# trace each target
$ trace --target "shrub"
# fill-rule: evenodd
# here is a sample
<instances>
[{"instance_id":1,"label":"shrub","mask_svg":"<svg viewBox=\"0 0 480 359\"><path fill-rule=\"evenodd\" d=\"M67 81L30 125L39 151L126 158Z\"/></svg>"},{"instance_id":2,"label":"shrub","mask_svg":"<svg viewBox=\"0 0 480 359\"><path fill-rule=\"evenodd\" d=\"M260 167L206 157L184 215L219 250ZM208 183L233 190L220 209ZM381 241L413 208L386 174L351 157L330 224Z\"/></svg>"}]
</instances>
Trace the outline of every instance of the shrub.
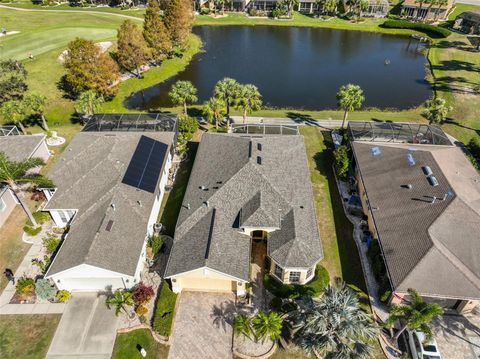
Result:
<instances>
[{"instance_id":1,"label":"shrub","mask_svg":"<svg viewBox=\"0 0 480 359\"><path fill-rule=\"evenodd\" d=\"M207 8L203 8L200 10L200 14L203 15L209 15L210 11L211 10Z\"/></svg>"},{"instance_id":2,"label":"shrub","mask_svg":"<svg viewBox=\"0 0 480 359\"><path fill-rule=\"evenodd\" d=\"M173 293L168 284L164 282L161 287L159 297L156 306L154 318L153 323L153 329L158 333L163 336L169 336L171 332L171 329L176 302L177 294Z\"/></svg>"},{"instance_id":3,"label":"shrub","mask_svg":"<svg viewBox=\"0 0 480 359\"><path fill-rule=\"evenodd\" d=\"M61 290L57 292L56 297L58 301L63 302L67 302L71 297L71 293L67 290Z\"/></svg>"},{"instance_id":4,"label":"shrub","mask_svg":"<svg viewBox=\"0 0 480 359\"><path fill-rule=\"evenodd\" d=\"M17 280L16 288L16 292L22 294L30 294L34 292L35 288L35 283L34 279L27 277L22 277Z\"/></svg>"},{"instance_id":5,"label":"shrub","mask_svg":"<svg viewBox=\"0 0 480 359\"><path fill-rule=\"evenodd\" d=\"M37 201L42 201L46 199L46 198L43 192L41 191L34 191L31 196L31 200ZM43 212L41 213L45 213L47 212ZM47 214L48 216L48 213Z\"/></svg>"},{"instance_id":6,"label":"shrub","mask_svg":"<svg viewBox=\"0 0 480 359\"><path fill-rule=\"evenodd\" d=\"M452 33L447 29L433 25L422 23L412 22L404 20L395 20L389 19L384 22L381 26L385 28L389 28L408 29L416 30L424 33L431 37L436 38L446 38Z\"/></svg>"},{"instance_id":7,"label":"shrub","mask_svg":"<svg viewBox=\"0 0 480 359\"><path fill-rule=\"evenodd\" d=\"M151 236L150 236L147 243L147 246L151 248L152 250L153 255L156 255L161 249L164 243L164 241L160 235L156 234L155 234Z\"/></svg>"},{"instance_id":8,"label":"shrub","mask_svg":"<svg viewBox=\"0 0 480 359\"><path fill-rule=\"evenodd\" d=\"M25 225L23 228L24 232L28 235L31 236L35 236L37 235L41 232L42 228L41 226L35 227L29 225Z\"/></svg>"},{"instance_id":9,"label":"shrub","mask_svg":"<svg viewBox=\"0 0 480 359\"><path fill-rule=\"evenodd\" d=\"M50 216L48 212L47 212L38 211L33 213L33 216L39 225L43 224L50 220Z\"/></svg>"},{"instance_id":10,"label":"shrub","mask_svg":"<svg viewBox=\"0 0 480 359\"><path fill-rule=\"evenodd\" d=\"M198 121L194 118L187 115L180 115L179 118L179 132L183 135L182 137L187 141L191 139L193 135L199 127Z\"/></svg>"},{"instance_id":11,"label":"shrub","mask_svg":"<svg viewBox=\"0 0 480 359\"><path fill-rule=\"evenodd\" d=\"M472 138L467 145L467 147L468 149L475 158L480 159L480 136L476 136Z\"/></svg>"},{"instance_id":12,"label":"shrub","mask_svg":"<svg viewBox=\"0 0 480 359\"><path fill-rule=\"evenodd\" d=\"M268 273L264 277L264 287L277 297L295 299L307 296L318 297L328 285L330 281L328 272L322 265L317 265L315 272L315 276L313 280L305 285L285 284L282 283Z\"/></svg>"},{"instance_id":13,"label":"shrub","mask_svg":"<svg viewBox=\"0 0 480 359\"><path fill-rule=\"evenodd\" d=\"M248 11L249 16L258 16L258 12L257 9L256 9L252 7L252 9L251 7Z\"/></svg>"},{"instance_id":14,"label":"shrub","mask_svg":"<svg viewBox=\"0 0 480 359\"><path fill-rule=\"evenodd\" d=\"M136 309L135 311L138 316L143 316L147 314L148 313L148 309L144 306L143 305L139 305Z\"/></svg>"},{"instance_id":15,"label":"shrub","mask_svg":"<svg viewBox=\"0 0 480 359\"><path fill-rule=\"evenodd\" d=\"M152 287L146 285L142 282L140 282L140 283L136 285L133 291L133 299L136 305L142 305L148 303L155 294L155 293Z\"/></svg>"},{"instance_id":16,"label":"shrub","mask_svg":"<svg viewBox=\"0 0 480 359\"><path fill-rule=\"evenodd\" d=\"M45 300L46 300L50 299L54 297L56 293L56 289L50 284L48 280L44 279L38 279L35 286L35 291L38 298Z\"/></svg>"},{"instance_id":17,"label":"shrub","mask_svg":"<svg viewBox=\"0 0 480 359\"><path fill-rule=\"evenodd\" d=\"M60 244L61 240L52 233L49 233L47 236L42 239L43 244L46 250L49 254L51 254L55 253L57 249Z\"/></svg>"},{"instance_id":18,"label":"shrub","mask_svg":"<svg viewBox=\"0 0 480 359\"><path fill-rule=\"evenodd\" d=\"M341 179L346 179L348 172L349 166L348 151L347 146L343 145L335 149L333 153L334 156L335 168L337 176Z\"/></svg>"}]
</instances>

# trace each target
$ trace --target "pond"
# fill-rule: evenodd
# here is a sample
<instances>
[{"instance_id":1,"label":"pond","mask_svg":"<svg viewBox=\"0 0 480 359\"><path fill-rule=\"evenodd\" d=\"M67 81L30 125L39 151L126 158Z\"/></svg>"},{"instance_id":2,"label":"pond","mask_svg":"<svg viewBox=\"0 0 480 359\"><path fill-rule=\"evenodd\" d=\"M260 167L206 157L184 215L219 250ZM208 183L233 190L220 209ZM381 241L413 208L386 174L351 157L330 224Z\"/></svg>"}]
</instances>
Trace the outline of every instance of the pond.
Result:
<instances>
[{"instance_id":1,"label":"pond","mask_svg":"<svg viewBox=\"0 0 480 359\"><path fill-rule=\"evenodd\" d=\"M336 109L336 93L341 85L351 83L360 84L366 95L365 106L371 107L404 109L419 105L431 96L431 87L425 79L427 62L424 52L416 40L405 37L363 32L312 28L263 26L204 26L194 28L194 32L202 38L204 51L196 55L184 71L166 81L131 95L125 102L126 108L146 110L172 106L167 93L177 80L190 80L198 89L198 97L201 104L211 96L215 83L225 77L231 77L242 83L254 83L259 89L266 106L281 108L309 109Z\"/></svg>"}]
</instances>

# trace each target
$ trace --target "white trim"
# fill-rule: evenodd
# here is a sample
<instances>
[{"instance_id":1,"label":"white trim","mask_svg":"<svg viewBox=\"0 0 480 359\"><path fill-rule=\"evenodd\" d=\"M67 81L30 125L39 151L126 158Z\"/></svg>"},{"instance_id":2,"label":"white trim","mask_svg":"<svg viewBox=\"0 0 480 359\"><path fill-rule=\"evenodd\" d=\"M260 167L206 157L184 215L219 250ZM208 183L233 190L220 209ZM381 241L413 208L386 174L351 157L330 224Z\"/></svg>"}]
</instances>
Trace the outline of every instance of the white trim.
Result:
<instances>
[{"instance_id":1,"label":"white trim","mask_svg":"<svg viewBox=\"0 0 480 359\"><path fill-rule=\"evenodd\" d=\"M42 139L36 146L29 156L28 158L32 158L33 154L37 151L42 143L45 143L46 149L47 147L47 154L48 152L50 158L50 155L51 157L50 152L45 142L46 138L46 135L41 135ZM35 136L39 137L41 136L35 134L33 135L29 135L31 136Z\"/></svg>"},{"instance_id":2,"label":"white trim","mask_svg":"<svg viewBox=\"0 0 480 359\"><path fill-rule=\"evenodd\" d=\"M213 269L207 266L202 266L204 267L199 267L188 271L175 274L170 276L164 277L164 279L169 279L183 275L200 270L201 269L207 269L218 274L220 274L237 281L244 282L248 282L248 280L238 278L220 271Z\"/></svg>"},{"instance_id":3,"label":"white trim","mask_svg":"<svg viewBox=\"0 0 480 359\"><path fill-rule=\"evenodd\" d=\"M0 204L3 204L1 205L0 206L0 212L4 212L7 208L7 206L3 198L0 197Z\"/></svg>"},{"instance_id":4,"label":"white trim","mask_svg":"<svg viewBox=\"0 0 480 359\"><path fill-rule=\"evenodd\" d=\"M101 267L93 265L86 263L81 263L77 265L56 273L52 274L48 274L48 270L44 277L48 279L54 276L56 276L63 275L68 272L79 267L85 266L89 267L93 269L102 269L100 270L105 271L109 274L116 275L119 277L130 277L134 278L134 275L127 274L114 271ZM55 257L53 262L52 260L52 266L55 260Z\"/></svg>"}]
</instances>

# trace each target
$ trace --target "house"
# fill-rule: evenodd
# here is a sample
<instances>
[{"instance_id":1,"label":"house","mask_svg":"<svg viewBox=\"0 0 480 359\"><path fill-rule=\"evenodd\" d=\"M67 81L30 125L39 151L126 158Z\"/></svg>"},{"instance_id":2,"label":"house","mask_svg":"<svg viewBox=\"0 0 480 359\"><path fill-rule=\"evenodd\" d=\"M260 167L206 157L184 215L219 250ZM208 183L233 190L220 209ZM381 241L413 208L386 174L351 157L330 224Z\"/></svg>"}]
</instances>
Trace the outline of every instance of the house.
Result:
<instances>
[{"instance_id":1,"label":"house","mask_svg":"<svg viewBox=\"0 0 480 359\"><path fill-rule=\"evenodd\" d=\"M464 312L472 309L480 298L480 204L480 176L460 148L454 145L439 127L433 125L361 122L350 122L349 129L353 154L352 165L355 172L358 191L370 230L379 243L393 292L392 301L404 299L409 288L416 288L427 301L439 303L445 308Z\"/></svg>"},{"instance_id":2,"label":"house","mask_svg":"<svg viewBox=\"0 0 480 359\"><path fill-rule=\"evenodd\" d=\"M386 0L369 0L367 9L364 11L362 11L361 16L368 17L382 18L387 16L389 9L389 2Z\"/></svg>"},{"instance_id":3,"label":"house","mask_svg":"<svg viewBox=\"0 0 480 359\"><path fill-rule=\"evenodd\" d=\"M73 139L48 174L57 188L44 190L48 201L43 210L48 211L58 227L67 228L67 233L45 276L53 281L58 288L73 291L97 291L130 288L140 281L146 254L146 243L149 236L153 234L171 165L177 126L176 116L159 114L131 115L113 115L95 115Z\"/></svg>"},{"instance_id":4,"label":"house","mask_svg":"<svg viewBox=\"0 0 480 359\"><path fill-rule=\"evenodd\" d=\"M270 263L269 272L282 283L305 284L314 278L316 265L323 257L303 137L299 135L262 135L208 134L203 135L185 194L176 227L174 241L164 277L171 279L173 292L185 290L218 291L232 291L240 295L245 294L245 284L249 282L250 265L255 254L264 252Z\"/></svg>"},{"instance_id":5,"label":"house","mask_svg":"<svg viewBox=\"0 0 480 359\"><path fill-rule=\"evenodd\" d=\"M446 20L455 3L455 0L448 0L443 3L441 2L437 5L431 5L424 1L416 0L405 0L402 5L402 16L408 18L424 21L431 21Z\"/></svg>"},{"instance_id":6,"label":"house","mask_svg":"<svg viewBox=\"0 0 480 359\"><path fill-rule=\"evenodd\" d=\"M470 11L466 11L457 16L453 28L472 35L480 35L480 10L472 10Z\"/></svg>"},{"instance_id":7,"label":"house","mask_svg":"<svg viewBox=\"0 0 480 359\"><path fill-rule=\"evenodd\" d=\"M47 161L50 156L49 150L46 144L46 136L42 134L36 135L20 135L16 127L14 126L0 126L0 152L2 152L12 161L22 161L31 158L39 157L46 161ZM16 196L8 186L0 186L0 227L3 225L19 202Z\"/></svg>"}]
</instances>

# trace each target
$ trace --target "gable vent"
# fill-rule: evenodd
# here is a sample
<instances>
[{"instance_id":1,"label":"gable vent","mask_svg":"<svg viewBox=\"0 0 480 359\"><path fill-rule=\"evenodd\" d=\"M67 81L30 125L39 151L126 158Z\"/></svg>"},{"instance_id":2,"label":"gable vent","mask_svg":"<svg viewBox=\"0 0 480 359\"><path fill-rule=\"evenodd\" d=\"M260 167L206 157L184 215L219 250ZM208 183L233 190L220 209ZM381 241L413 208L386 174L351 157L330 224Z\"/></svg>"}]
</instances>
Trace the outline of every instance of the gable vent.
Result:
<instances>
[{"instance_id":1,"label":"gable vent","mask_svg":"<svg viewBox=\"0 0 480 359\"><path fill-rule=\"evenodd\" d=\"M257 164L261 165L262 163L262 157L261 156L257 156Z\"/></svg>"}]
</instances>

